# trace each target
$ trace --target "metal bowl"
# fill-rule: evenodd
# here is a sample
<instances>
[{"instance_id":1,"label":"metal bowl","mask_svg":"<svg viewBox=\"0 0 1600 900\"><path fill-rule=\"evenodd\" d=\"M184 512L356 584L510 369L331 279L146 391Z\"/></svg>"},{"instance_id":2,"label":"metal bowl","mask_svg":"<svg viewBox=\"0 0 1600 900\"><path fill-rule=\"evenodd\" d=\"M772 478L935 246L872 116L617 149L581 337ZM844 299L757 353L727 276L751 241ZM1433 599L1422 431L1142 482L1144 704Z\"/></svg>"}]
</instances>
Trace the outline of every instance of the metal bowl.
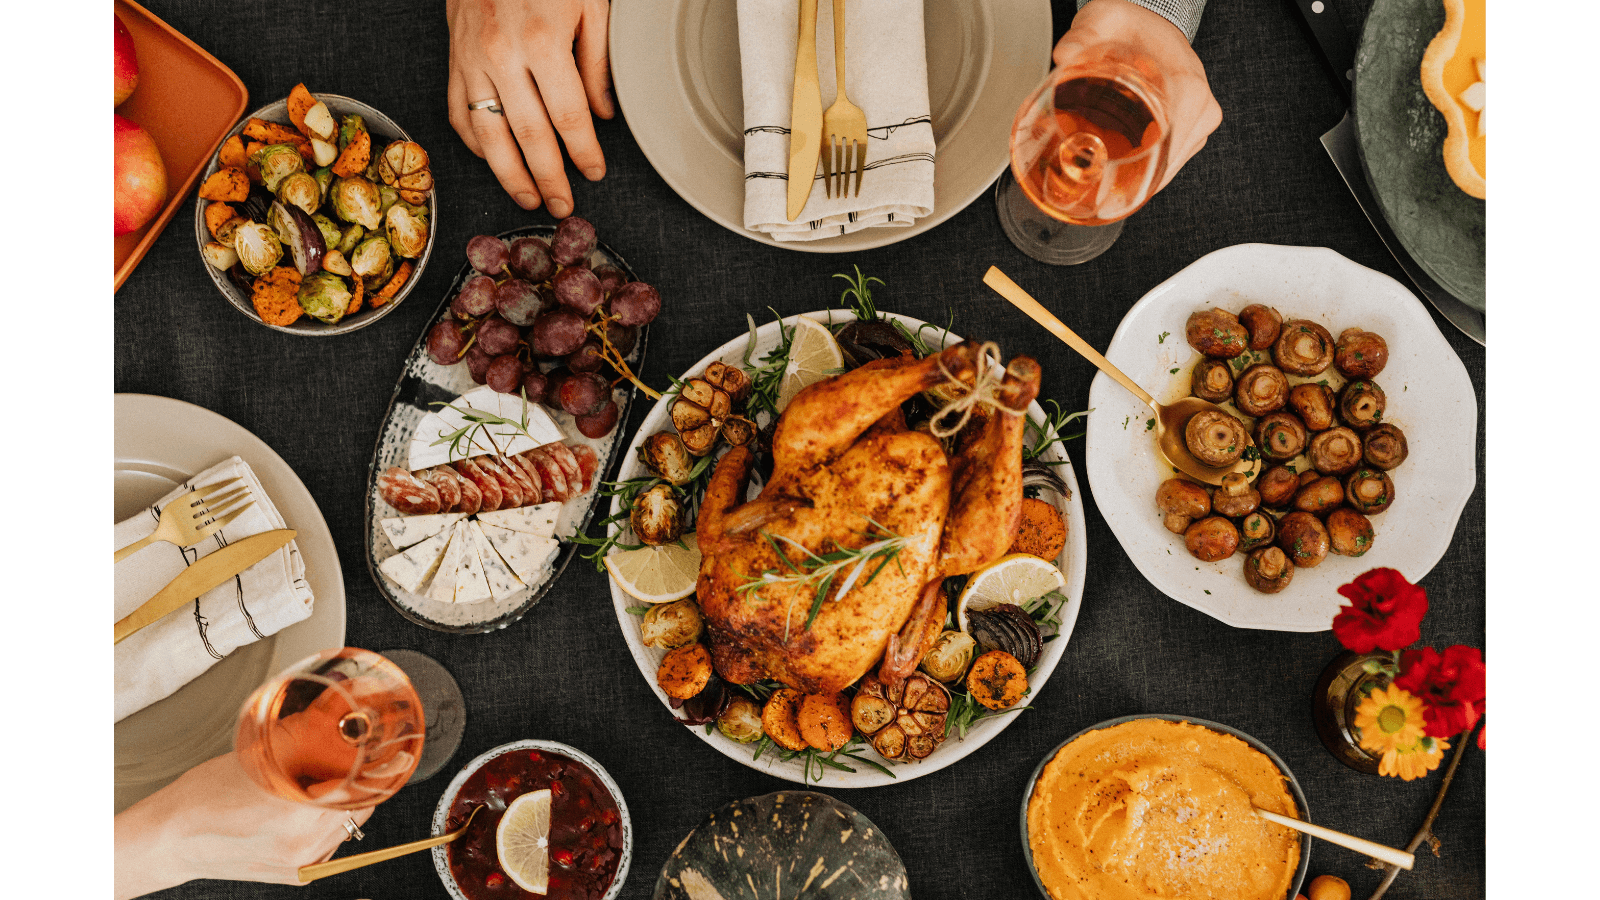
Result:
<instances>
[{"instance_id":1,"label":"metal bowl","mask_svg":"<svg viewBox=\"0 0 1600 900\"><path fill-rule=\"evenodd\" d=\"M214 268L201 257L201 264L221 294L241 313L259 325L290 334L316 337L346 334L374 323L398 306L419 282L435 244L438 220L437 185L425 201L429 212L429 238L422 254L414 262L415 268L409 280L387 304L374 309L368 308L331 326L305 316L289 327L264 323L257 314L249 297L229 279L226 272ZM316 98L324 102L337 120L352 113L361 115L374 139L374 153L393 140L411 140L407 133L382 112L360 101L334 94L316 93ZM249 117L282 124L288 124L287 99L256 109L235 125L225 138L241 133ZM197 199L194 220L197 250L212 240L203 218L207 201ZM215 152L200 177L202 183L220 168Z\"/></svg>"},{"instance_id":2,"label":"metal bowl","mask_svg":"<svg viewBox=\"0 0 1600 900\"><path fill-rule=\"evenodd\" d=\"M620 893L629 869L633 848L633 833L630 814L618 785L600 764L582 751L559 742L536 739L525 739L498 746L474 758L449 783L439 801L432 824L431 835L436 836L444 834L449 811L466 780L487 762L507 753L523 750L537 750L567 757L585 766L597 776L616 802L621 820L623 846L618 857L617 870L609 887L601 900L614 900ZM452 900L470 900L454 879L448 865L447 844L431 849L434 866Z\"/></svg>"},{"instance_id":3,"label":"metal bowl","mask_svg":"<svg viewBox=\"0 0 1600 900\"><path fill-rule=\"evenodd\" d=\"M1045 766L1059 754L1068 744L1089 733L1133 721L1152 719L1193 724L1238 738L1266 756L1278 769L1286 780L1302 821L1310 821L1308 805L1298 781L1283 761L1266 745L1252 736L1230 726L1193 717L1169 714L1145 714L1118 717L1101 722L1081 730L1058 745L1042 758L1027 781L1021 802L1020 830L1023 854L1036 887L1045 900L1054 900L1039 878L1032 855L1028 832L1028 806L1036 783ZM1287 900L1293 900L1299 892L1308 871L1311 837L1302 833L1300 837L1300 857L1296 873L1285 896Z\"/></svg>"}]
</instances>

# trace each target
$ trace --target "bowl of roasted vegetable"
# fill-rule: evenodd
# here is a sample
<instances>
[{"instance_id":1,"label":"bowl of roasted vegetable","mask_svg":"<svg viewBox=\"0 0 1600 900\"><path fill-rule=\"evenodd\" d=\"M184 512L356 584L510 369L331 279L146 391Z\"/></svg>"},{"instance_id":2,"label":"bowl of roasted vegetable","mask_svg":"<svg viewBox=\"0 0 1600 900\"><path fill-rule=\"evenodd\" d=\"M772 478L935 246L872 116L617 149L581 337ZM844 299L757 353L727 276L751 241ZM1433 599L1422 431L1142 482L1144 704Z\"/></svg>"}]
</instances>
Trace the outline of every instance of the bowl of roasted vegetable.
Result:
<instances>
[{"instance_id":1,"label":"bowl of roasted vegetable","mask_svg":"<svg viewBox=\"0 0 1600 900\"><path fill-rule=\"evenodd\" d=\"M437 206L428 153L383 113L355 99L329 94L313 94L299 83L287 98L254 111L232 130L203 174L195 216L196 237L206 269L222 295L243 314L277 331L310 336L343 334L372 324L400 304L419 280L435 240Z\"/></svg>"}]
</instances>

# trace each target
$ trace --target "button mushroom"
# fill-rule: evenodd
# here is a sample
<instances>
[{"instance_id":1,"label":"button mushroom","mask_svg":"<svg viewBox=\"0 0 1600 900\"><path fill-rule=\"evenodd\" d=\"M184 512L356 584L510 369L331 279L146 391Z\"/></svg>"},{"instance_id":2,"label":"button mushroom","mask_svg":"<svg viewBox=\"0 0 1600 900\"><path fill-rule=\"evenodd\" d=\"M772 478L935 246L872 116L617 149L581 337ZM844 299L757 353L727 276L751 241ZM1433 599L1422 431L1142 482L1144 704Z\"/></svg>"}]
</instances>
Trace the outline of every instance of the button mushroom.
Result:
<instances>
[{"instance_id":1,"label":"button mushroom","mask_svg":"<svg viewBox=\"0 0 1600 900\"><path fill-rule=\"evenodd\" d=\"M1333 364L1337 370L1347 378L1362 379L1375 377L1384 369L1389 354L1385 339L1377 334L1353 327L1342 332L1337 340Z\"/></svg>"},{"instance_id":2,"label":"button mushroom","mask_svg":"<svg viewBox=\"0 0 1600 900\"><path fill-rule=\"evenodd\" d=\"M1202 561L1211 562L1222 560L1232 556L1239 544L1239 534L1237 528L1230 520L1217 516L1212 516L1196 522L1189 527L1185 533L1185 546L1191 554Z\"/></svg>"},{"instance_id":3,"label":"button mushroom","mask_svg":"<svg viewBox=\"0 0 1600 900\"><path fill-rule=\"evenodd\" d=\"M1185 427L1185 438L1187 447L1194 456L1206 465L1218 467L1232 465L1238 461L1248 445L1248 434L1243 424L1237 417L1220 410L1206 410L1192 416Z\"/></svg>"},{"instance_id":4,"label":"button mushroom","mask_svg":"<svg viewBox=\"0 0 1600 900\"><path fill-rule=\"evenodd\" d=\"M1397 427L1391 424L1385 423L1376 426L1368 431L1363 442L1363 455L1366 463L1380 469L1391 470L1403 463L1408 454L1408 446L1404 433Z\"/></svg>"},{"instance_id":5,"label":"button mushroom","mask_svg":"<svg viewBox=\"0 0 1600 900\"><path fill-rule=\"evenodd\" d=\"M1200 361L1193 369L1191 381L1191 390L1194 395L1206 400L1214 402L1226 401L1233 396L1234 386L1233 373L1228 363L1222 360L1206 358Z\"/></svg>"},{"instance_id":6,"label":"button mushroom","mask_svg":"<svg viewBox=\"0 0 1600 900\"><path fill-rule=\"evenodd\" d=\"M1296 510L1284 516L1278 523L1278 532L1275 544L1285 552L1296 566L1309 568L1320 564L1326 557L1329 547L1329 534L1323 523L1312 514Z\"/></svg>"},{"instance_id":7,"label":"button mushroom","mask_svg":"<svg viewBox=\"0 0 1600 900\"><path fill-rule=\"evenodd\" d=\"M1241 538L1239 548L1241 552L1249 551L1271 542L1276 532L1276 522L1271 516L1259 510L1246 515L1241 521L1239 527Z\"/></svg>"},{"instance_id":8,"label":"button mushroom","mask_svg":"<svg viewBox=\"0 0 1600 900\"><path fill-rule=\"evenodd\" d=\"M1291 320L1283 324L1279 337L1273 348L1273 358L1278 367L1287 373L1304 376L1318 375L1329 367L1334 354L1334 341L1329 331L1319 324L1306 320Z\"/></svg>"},{"instance_id":9,"label":"button mushroom","mask_svg":"<svg viewBox=\"0 0 1600 900\"><path fill-rule=\"evenodd\" d=\"M1307 428L1312 431L1323 431L1335 425L1334 411L1335 397L1333 390L1324 384L1314 383L1305 383L1291 388L1288 398L1288 407L1299 416Z\"/></svg>"},{"instance_id":10,"label":"button mushroom","mask_svg":"<svg viewBox=\"0 0 1600 900\"><path fill-rule=\"evenodd\" d=\"M1344 489L1338 478L1331 476L1321 476L1301 487L1295 496L1292 505L1295 510L1319 515L1337 507L1344 502Z\"/></svg>"},{"instance_id":11,"label":"button mushroom","mask_svg":"<svg viewBox=\"0 0 1600 900\"><path fill-rule=\"evenodd\" d=\"M1230 473L1224 477L1222 482L1212 499L1212 508L1219 515L1231 518L1239 518L1250 514L1260 506L1260 493L1251 486L1246 476L1241 473Z\"/></svg>"},{"instance_id":12,"label":"button mushroom","mask_svg":"<svg viewBox=\"0 0 1600 900\"><path fill-rule=\"evenodd\" d=\"M1346 501L1357 511L1370 515L1383 512L1392 504L1394 497L1394 486L1388 474L1380 469L1362 467L1351 473L1345 484Z\"/></svg>"},{"instance_id":13,"label":"button mushroom","mask_svg":"<svg viewBox=\"0 0 1600 900\"><path fill-rule=\"evenodd\" d=\"M1299 419L1290 413L1280 411L1268 414L1256 420L1255 439L1263 454L1267 459L1280 462L1290 460L1304 452L1307 439L1306 429Z\"/></svg>"},{"instance_id":14,"label":"button mushroom","mask_svg":"<svg viewBox=\"0 0 1600 900\"><path fill-rule=\"evenodd\" d=\"M1350 427L1338 426L1321 432L1312 437L1309 443L1307 454L1313 468L1325 475L1345 475L1361 464L1363 451L1361 438Z\"/></svg>"},{"instance_id":15,"label":"button mushroom","mask_svg":"<svg viewBox=\"0 0 1600 900\"><path fill-rule=\"evenodd\" d=\"M1156 502L1164 517L1164 526L1176 535L1185 533L1192 521L1207 516L1211 511L1211 497L1205 489L1196 483L1178 478L1171 478L1163 482L1158 489Z\"/></svg>"},{"instance_id":16,"label":"button mushroom","mask_svg":"<svg viewBox=\"0 0 1600 900\"><path fill-rule=\"evenodd\" d=\"M1327 516L1326 524L1330 537L1330 550L1335 554L1350 557L1358 557L1364 555L1371 548L1374 537L1374 529L1368 517L1352 509L1342 508L1333 511Z\"/></svg>"},{"instance_id":17,"label":"button mushroom","mask_svg":"<svg viewBox=\"0 0 1600 900\"><path fill-rule=\"evenodd\" d=\"M1384 392L1375 382L1363 380L1348 382L1341 391L1338 400L1338 409L1340 416L1347 425L1358 431L1364 431L1380 423L1386 407L1386 397Z\"/></svg>"},{"instance_id":18,"label":"button mushroom","mask_svg":"<svg viewBox=\"0 0 1600 900\"><path fill-rule=\"evenodd\" d=\"M1237 379L1234 394L1235 403L1239 410L1249 416L1258 417L1280 410L1285 406L1290 388L1287 378L1282 371L1272 365L1258 364L1249 367Z\"/></svg>"},{"instance_id":19,"label":"button mushroom","mask_svg":"<svg viewBox=\"0 0 1600 900\"><path fill-rule=\"evenodd\" d=\"M1189 316L1186 325L1186 339L1190 346L1207 357L1223 359L1231 359L1243 353L1249 343L1249 334L1234 315L1219 308L1197 311Z\"/></svg>"},{"instance_id":20,"label":"button mushroom","mask_svg":"<svg viewBox=\"0 0 1600 900\"><path fill-rule=\"evenodd\" d=\"M1258 304L1252 304L1245 307L1239 314L1239 319L1249 333L1249 349L1254 350L1264 350L1272 346L1279 336L1282 323L1282 316L1276 309Z\"/></svg>"},{"instance_id":21,"label":"button mushroom","mask_svg":"<svg viewBox=\"0 0 1600 900\"><path fill-rule=\"evenodd\" d=\"M1285 553L1278 546L1267 546L1253 551L1247 556L1244 566L1244 573L1247 583L1257 591L1270 594L1282 591L1292 581L1294 569Z\"/></svg>"},{"instance_id":22,"label":"button mushroom","mask_svg":"<svg viewBox=\"0 0 1600 900\"><path fill-rule=\"evenodd\" d=\"M1261 498L1262 505L1268 508L1277 509L1287 507L1300 487L1298 475L1284 465L1277 465L1266 470L1259 478L1256 486Z\"/></svg>"}]
</instances>

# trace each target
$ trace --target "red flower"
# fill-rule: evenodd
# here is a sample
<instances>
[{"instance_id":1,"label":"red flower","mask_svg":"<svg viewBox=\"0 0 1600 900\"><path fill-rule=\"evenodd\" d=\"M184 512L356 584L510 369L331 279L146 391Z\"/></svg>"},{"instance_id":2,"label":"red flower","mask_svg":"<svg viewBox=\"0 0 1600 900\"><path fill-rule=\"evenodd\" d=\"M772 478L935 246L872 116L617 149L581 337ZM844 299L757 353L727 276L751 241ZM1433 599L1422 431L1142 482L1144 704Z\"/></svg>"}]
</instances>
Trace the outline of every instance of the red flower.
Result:
<instances>
[{"instance_id":1,"label":"red flower","mask_svg":"<svg viewBox=\"0 0 1600 900\"><path fill-rule=\"evenodd\" d=\"M1358 577L1354 582L1339 587L1338 592L1350 600L1350 605L1341 607L1332 624L1335 635L1343 646L1356 653L1366 653L1378 649L1386 651L1399 650L1419 640L1421 622L1427 610L1427 598L1424 589L1410 583L1396 569L1376 568Z\"/></svg>"},{"instance_id":2,"label":"red flower","mask_svg":"<svg viewBox=\"0 0 1600 900\"><path fill-rule=\"evenodd\" d=\"M1427 707L1425 712L1426 732L1429 736L1441 738L1452 736L1470 729L1484 712L1486 691L1486 669L1480 649L1455 644L1440 654L1429 647L1406 651L1401 658L1401 673L1394 681L1395 685L1423 699Z\"/></svg>"}]
</instances>

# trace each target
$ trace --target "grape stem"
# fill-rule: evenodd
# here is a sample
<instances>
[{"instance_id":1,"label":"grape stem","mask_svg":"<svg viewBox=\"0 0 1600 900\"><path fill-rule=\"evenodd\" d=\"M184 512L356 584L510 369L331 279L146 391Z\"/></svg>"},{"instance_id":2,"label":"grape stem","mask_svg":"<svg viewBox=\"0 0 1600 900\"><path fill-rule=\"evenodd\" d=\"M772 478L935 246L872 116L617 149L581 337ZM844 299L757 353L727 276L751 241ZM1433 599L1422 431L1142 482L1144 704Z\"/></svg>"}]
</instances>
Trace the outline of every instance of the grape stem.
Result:
<instances>
[{"instance_id":1,"label":"grape stem","mask_svg":"<svg viewBox=\"0 0 1600 900\"><path fill-rule=\"evenodd\" d=\"M598 338L601 344L600 354L603 360L625 379L631 382L653 400L661 400L662 394L642 382L629 367L623 357L609 340L607 332L607 324L614 317L608 317L602 312L597 319L587 325L587 330Z\"/></svg>"}]
</instances>

